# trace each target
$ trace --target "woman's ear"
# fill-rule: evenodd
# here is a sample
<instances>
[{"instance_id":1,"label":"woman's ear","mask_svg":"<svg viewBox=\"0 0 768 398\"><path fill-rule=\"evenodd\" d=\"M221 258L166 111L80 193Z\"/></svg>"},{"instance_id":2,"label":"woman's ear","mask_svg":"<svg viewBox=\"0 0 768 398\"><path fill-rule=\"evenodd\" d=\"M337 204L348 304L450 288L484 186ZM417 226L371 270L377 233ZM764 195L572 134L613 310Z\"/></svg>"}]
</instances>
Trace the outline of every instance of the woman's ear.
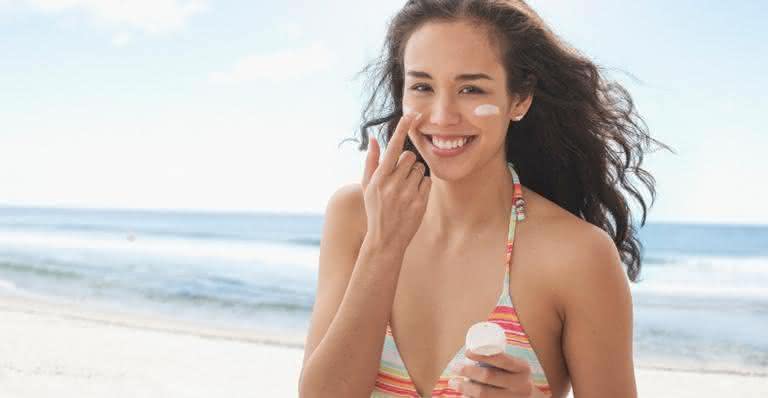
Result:
<instances>
[{"instance_id":1,"label":"woman's ear","mask_svg":"<svg viewBox=\"0 0 768 398\"><path fill-rule=\"evenodd\" d=\"M528 111L531 105L533 99L533 95L529 94L521 101L519 100L520 96L515 94L508 116L512 121L518 121L522 119Z\"/></svg>"}]
</instances>

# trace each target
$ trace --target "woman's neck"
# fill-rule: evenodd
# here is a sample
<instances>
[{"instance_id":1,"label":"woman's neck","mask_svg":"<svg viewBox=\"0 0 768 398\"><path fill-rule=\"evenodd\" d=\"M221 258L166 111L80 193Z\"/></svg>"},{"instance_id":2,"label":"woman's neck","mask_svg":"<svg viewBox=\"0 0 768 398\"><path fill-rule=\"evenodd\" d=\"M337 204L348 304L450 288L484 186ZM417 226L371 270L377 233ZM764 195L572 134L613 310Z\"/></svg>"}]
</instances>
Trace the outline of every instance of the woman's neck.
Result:
<instances>
[{"instance_id":1,"label":"woman's neck","mask_svg":"<svg viewBox=\"0 0 768 398\"><path fill-rule=\"evenodd\" d=\"M460 180L450 181L433 178L429 199L425 213L423 223L432 233L432 237L450 241L463 236L473 235L501 224L507 225L509 220L505 215L509 215L512 205L513 185L512 176L505 161L499 162L488 162L485 167L476 171Z\"/></svg>"}]
</instances>

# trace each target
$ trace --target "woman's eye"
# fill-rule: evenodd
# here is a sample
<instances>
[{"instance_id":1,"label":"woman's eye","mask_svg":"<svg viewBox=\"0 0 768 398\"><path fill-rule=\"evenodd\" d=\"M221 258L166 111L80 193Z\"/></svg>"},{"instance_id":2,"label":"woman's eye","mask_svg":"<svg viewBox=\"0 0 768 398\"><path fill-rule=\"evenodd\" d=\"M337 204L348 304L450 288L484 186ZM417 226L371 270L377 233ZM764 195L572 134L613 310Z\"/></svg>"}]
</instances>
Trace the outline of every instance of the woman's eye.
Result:
<instances>
[{"instance_id":1,"label":"woman's eye","mask_svg":"<svg viewBox=\"0 0 768 398\"><path fill-rule=\"evenodd\" d=\"M483 94L484 92L483 90L473 86L469 86L462 88L461 93L476 94ZM418 84L411 87L411 90L418 92L424 92L431 91L431 87L427 85L422 84Z\"/></svg>"},{"instance_id":2,"label":"woman's eye","mask_svg":"<svg viewBox=\"0 0 768 398\"><path fill-rule=\"evenodd\" d=\"M462 92L464 92L464 90L470 89L474 91L468 93L475 93L480 94L485 92L477 87L469 86L462 89Z\"/></svg>"}]
</instances>

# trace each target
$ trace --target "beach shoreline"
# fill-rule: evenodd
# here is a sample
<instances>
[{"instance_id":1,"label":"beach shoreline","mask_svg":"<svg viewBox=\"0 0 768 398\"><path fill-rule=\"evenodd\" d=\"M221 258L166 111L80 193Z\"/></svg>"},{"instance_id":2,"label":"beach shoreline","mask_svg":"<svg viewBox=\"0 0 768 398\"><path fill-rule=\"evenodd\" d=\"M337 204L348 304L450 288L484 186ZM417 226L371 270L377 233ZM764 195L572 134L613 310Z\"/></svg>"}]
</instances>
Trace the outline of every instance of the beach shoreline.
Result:
<instances>
[{"instance_id":1,"label":"beach shoreline","mask_svg":"<svg viewBox=\"0 0 768 398\"><path fill-rule=\"evenodd\" d=\"M298 380L303 356L303 336L271 335L243 329L211 327L207 325L128 313L105 313L76 305L11 296L0 296L0 391L3 397L18 398L74 396L83 397L126 397L149 396L177 397L232 396L296 397ZM721 396L768 397L768 377L764 374L740 374L729 372L669 368L661 365L637 364L636 375L640 397L717 397Z\"/></svg>"}]
</instances>

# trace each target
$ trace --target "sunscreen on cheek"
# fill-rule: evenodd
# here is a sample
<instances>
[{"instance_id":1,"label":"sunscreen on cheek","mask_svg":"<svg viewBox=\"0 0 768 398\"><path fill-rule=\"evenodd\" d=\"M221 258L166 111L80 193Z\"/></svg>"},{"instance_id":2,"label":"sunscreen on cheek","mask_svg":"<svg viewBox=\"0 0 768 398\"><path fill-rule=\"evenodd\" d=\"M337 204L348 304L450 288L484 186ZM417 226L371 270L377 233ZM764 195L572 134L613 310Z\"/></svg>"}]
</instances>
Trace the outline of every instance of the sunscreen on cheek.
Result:
<instances>
[{"instance_id":1,"label":"sunscreen on cheek","mask_svg":"<svg viewBox=\"0 0 768 398\"><path fill-rule=\"evenodd\" d=\"M486 116L499 115L501 110L496 106L491 104L483 104L475 108L474 113L477 116Z\"/></svg>"}]
</instances>

